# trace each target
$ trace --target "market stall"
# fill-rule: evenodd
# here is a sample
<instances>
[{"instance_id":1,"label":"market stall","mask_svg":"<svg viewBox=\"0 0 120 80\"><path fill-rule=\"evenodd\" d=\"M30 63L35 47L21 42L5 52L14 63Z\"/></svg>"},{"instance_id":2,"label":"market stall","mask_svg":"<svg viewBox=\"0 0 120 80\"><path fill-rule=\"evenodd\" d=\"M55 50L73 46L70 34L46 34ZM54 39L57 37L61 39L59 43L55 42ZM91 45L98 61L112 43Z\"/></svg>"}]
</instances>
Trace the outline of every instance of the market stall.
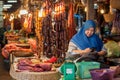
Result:
<instances>
[{"instance_id":1,"label":"market stall","mask_svg":"<svg viewBox=\"0 0 120 80\"><path fill-rule=\"evenodd\" d=\"M115 42L119 43L120 40L119 35L120 32L119 27L120 29L119 22L119 15L120 13L118 9L115 14L111 14L110 11L102 14L98 12L100 12L101 8L106 8L106 5L109 5L108 1L100 0L102 1L86 0L22 0L22 6L14 13L16 14L20 14L19 21L20 30L16 30L18 25L14 25L15 20L12 13L11 30L5 32L5 36L7 41L7 43L2 49L2 54L4 58L5 59L10 60L10 75L13 79L20 80L58 80L61 78L61 74L58 70L57 68L62 66L63 62L67 64L63 67L63 79L69 80L72 76L73 80L77 77L79 76L85 80L92 80L91 79L89 69L94 69L96 65L96 64L91 65L91 63L85 63L87 64L78 63L79 64L81 64L81 65L76 65L77 63L68 63L66 61L66 54L68 47L69 42L72 37L75 33L80 30L85 21L90 19L96 21L98 33L103 39L101 40L104 40L108 35L113 38ZM117 62L107 56L107 60L108 61L104 62L110 66L114 66L106 62L112 60L113 62ZM78 70L87 70L88 71L83 71L82 75L81 73L76 74L76 66L77 66ZM85 74L83 73L85 72L89 75L88 79L87 79L80 76ZM117 48L118 52L117 57L118 59L120 56L118 45ZM94 9L94 3L98 4L97 8ZM105 28L102 30L106 33L101 33L101 28ZM99 71L98 69L98 72L108 72L103 70ZM96 68L100 68L99 62ZM85 12L84 10L85 8L89 9ZM110 35L110 33L115 33L115 35ZM114 64L115 68L119 63L118 61L118 64ZM113 21L113 24L108 23ZM85 68L83 69L83 65ZM112 77L113 79L113 75L112 73ZM111 48L109 51L112 50ZM119 79L116 78L115 80ZM95 13L96 10L96 15Z\"/></svg>"},{"instance_id":2,"label":"market stall","mask_svg":"<svg viewBox=\"0 0 120 80\"><path fill-rule=\"evenodd\" d=\"M23 14L21 12L20 21L22 28L19 30L14 30L16 26L13 26L13 20L11 23L12 29L9 31L5 32L6 40L7 38L7 43L2 49L2 54L4 58L9 60L10 59L10 76L17 80L29 79L34 80L41 79L46 80L50 79L53 80L57 80L61 77L60 76L59 72L56 71L56 67L58 67L64 62L65 54L65 53L67 49L68 40L67 39L67 25L66 12L65 10L66 6L64 2L62 0L52 4L52 2L48 0L44 1L38 1L42 6L41 9L42 11L43 9L42 13L40 13L38 9L34 7L31 7L25 4L29 3L29 4L34 6L37 5L28 1L23 1L23 4L27 10L31 10L30 11L27 15L27 13ZM19 65L19 60L15 61L13 61L20 57L20 61L23 57L25 59L33 57L35 58L35 59L40 61L40 63L36 64L32 64L28 66L23 66ZM51 65L52 67L47 71L42 70L40 65L43 64L49 64L49 63L53 64ZM31 30L35 27L35 33L33 33L33 35L34 38L31 38L31 33L34 32L34 31ZM54 8L55 13L53 14L52 10L50 9ZM27 67L31 67L30 71L29 69L26 70L25 68ZM39 69L37 66L37 68L33 70L36 66L35 65L39 65ZM43 14L42 16L37 15L39 14ZM74 35L73 34L72 32L70 36ZM55 70L51 70L54 68L55 66ZM70 25L71 25L70 21L69 24ZM70 26L71 28L72 30L72 26ZM32 23L35 22L37 23ZM22 68L23 70L20 69Z\"/></svg>"}]
</instances>

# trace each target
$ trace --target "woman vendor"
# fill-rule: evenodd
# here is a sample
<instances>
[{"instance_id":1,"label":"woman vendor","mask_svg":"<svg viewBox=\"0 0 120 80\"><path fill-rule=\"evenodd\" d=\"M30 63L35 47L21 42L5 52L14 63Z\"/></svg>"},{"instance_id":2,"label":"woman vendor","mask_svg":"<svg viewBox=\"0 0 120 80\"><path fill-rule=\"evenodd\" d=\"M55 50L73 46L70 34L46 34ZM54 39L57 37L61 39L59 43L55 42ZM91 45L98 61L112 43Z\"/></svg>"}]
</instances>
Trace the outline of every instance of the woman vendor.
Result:
<instances>
[{"instance_id":1,"label":"woman vendor","mask_svg":"<svg viewBox=\"0 0 120 80\"><path fill-rule=\"evenodd\" d=\"M104 56L106 54L106 50L107 49L103 48L103 44L102 40L98 37L99 36L95 34L95 29L96 25L94 21L92 20L87 20L83 26L78 33L75 34L72 38L69 43L68 50L66 54L66 58L69 58L74 60L78 62L79 61L85 60L86 61L95 61L97 60L99 56Z\"/></svg>"}]
</instances>

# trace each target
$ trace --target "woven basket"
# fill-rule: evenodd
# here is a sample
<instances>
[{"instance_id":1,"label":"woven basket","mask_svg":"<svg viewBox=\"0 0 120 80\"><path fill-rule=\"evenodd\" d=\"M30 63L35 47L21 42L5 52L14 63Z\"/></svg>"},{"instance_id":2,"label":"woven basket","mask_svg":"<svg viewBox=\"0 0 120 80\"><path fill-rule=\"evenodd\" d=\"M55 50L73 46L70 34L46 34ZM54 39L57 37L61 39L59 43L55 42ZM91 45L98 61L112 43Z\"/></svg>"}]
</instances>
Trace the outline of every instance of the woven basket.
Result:
<instances>
[{"instance_id":1,"label":"woven basket","mask_svg":"<svg viewBox=\"0 0 120 80\"><path fill-rule=\"evenodd\" d=\"M17 35L9 34L5 34L5 35L8 41L9 39L9 41L20 40L18 39L22 36L21 35Z\"/></svg>"},{"instance_id":2,"label":"woven basket","mask_svg":"<svg viewBox=\"0 0 120 80\"><path fill-rule=\"evenodd\" d=\"M28 52L17 50L16 51L12 51L12 54L17 57L29 57L33 55L33 53L32 52Z\"/></svg>"},{"instance_id":3,"label":"woven basket","mask_svg":"<svg viewBox=\"0 0 120 80\"><path fill-rule=\"evenodd\" d=\"M20 36L7 36L7 38L6 36L7 40L13 41L14 40L19 40Z\"/></svg>"},{"instance_id":4,"label":"woven basket","mask_svg":"<svg viewBox=\"0 0 120 80\"><path fill-rule=\"evenodd\" d=\"M112 8L119 9L120 11L120 0L110 0L110 4Z\"/></svg>"},{"instance_id":5,"label":"woven basket","mask_svg":"<svg viewBox=\"0 0 120 80\"><path fill-rule=\"evenodd\" d=\"M109 14L104 14L103 17L104 15L105 22L112 22L115 16L115 14L107 13Z\"/></svg>"}]
</instances>

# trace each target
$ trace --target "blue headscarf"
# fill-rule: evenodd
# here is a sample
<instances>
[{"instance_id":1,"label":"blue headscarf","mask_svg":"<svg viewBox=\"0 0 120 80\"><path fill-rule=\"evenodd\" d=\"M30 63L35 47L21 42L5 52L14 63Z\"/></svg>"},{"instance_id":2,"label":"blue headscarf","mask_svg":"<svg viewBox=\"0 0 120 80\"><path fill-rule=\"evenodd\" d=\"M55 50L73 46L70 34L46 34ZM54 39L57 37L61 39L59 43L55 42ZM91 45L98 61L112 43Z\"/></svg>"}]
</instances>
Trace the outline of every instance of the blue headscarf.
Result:
<instances>
[{"instance_id":1,"label":"blue headscarf","mask_svg":"<svg viewBox=\"0 0 120 80\"><path fill-rule=\"evenodd\" d=\"M92 36L88 37L85 35L85 30L91 27L93 27L95 29L96 26L94 21L90 20L87 20L83 26L78 33L75 34L70 41L71 42L72 42L78 47L82 50L86 49L87 48L94 48L97 50L95 51L100 51L102 48L103 44L101 39L100 39L94 32Z\"/></svg>"}]
</instances>

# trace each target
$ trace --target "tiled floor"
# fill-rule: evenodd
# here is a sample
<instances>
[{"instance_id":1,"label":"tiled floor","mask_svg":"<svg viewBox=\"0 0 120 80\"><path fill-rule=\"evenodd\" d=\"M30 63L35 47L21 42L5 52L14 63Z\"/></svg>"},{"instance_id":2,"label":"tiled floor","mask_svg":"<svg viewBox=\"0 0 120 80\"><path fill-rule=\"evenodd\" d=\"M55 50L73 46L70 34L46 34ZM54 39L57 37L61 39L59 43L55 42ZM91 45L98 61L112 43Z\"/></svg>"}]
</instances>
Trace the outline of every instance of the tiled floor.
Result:
<instances>
[{"instance_id":1,"label":"tiled floor","mask_svg":"<svg viewBox=\"0 0 120 80\"><path fill-rule=\"evenodd\" d=\"M3 57L2 57L0 52L0 80L12 80L12 79L9 74L9 69L8 71L5 67L7 66L4 66L3 59Z\"/></svg>"}]
</instances>

